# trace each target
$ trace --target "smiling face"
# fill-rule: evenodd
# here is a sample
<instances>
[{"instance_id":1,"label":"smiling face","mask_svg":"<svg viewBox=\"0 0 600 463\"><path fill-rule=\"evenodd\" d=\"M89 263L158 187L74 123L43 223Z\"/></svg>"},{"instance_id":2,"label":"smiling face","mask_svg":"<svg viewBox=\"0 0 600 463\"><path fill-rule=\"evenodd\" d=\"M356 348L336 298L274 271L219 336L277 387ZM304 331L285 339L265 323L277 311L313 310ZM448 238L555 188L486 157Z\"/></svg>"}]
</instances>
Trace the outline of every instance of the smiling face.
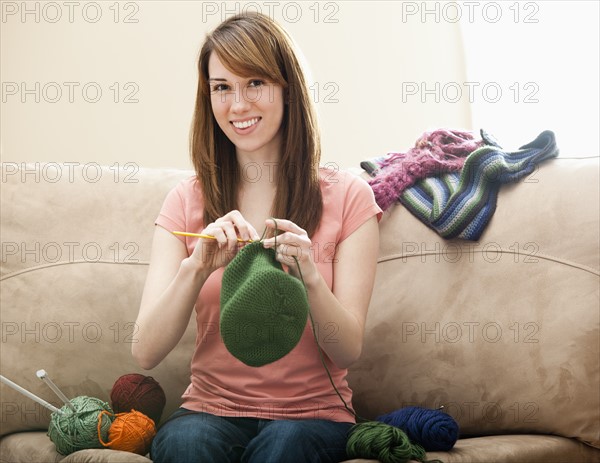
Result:
<instances>
[{"instance_id":1,"label":"smiling face","mask_svg":"<svg viewBox=\"0 0 600 463\"><path fill-rule=\"evenodd\" d=\"M274 160L278 159L281 145L281 128L284 111L283 90L281 86L258 76L244 77L238 76L227 69L220 60L216 53L211 53L208 64L208 69L211 103L213 114L218 125L231 142L235 145L237 155L253 159Z\"/></svg>"}]
</instances>

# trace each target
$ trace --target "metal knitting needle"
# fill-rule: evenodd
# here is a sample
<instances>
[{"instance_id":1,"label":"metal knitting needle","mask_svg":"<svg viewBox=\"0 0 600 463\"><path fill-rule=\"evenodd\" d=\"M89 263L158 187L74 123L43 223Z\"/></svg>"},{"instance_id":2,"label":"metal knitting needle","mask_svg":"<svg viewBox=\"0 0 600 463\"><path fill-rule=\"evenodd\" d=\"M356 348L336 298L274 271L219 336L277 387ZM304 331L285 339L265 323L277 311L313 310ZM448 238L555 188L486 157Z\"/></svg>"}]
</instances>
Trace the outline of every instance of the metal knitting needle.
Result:
<instances>
[{"instance_id":1,"label":"metal knitting needle","mask_svg":"<svg viewBox=\"0 0 600 463\"><path fill-rule=\"evenodd\" d=\"M70 401L62 392L52 381L47 375L45 370L41 369L36 372L37 377L44 381L61 400L74 412L77 411L73 405Z\"/></svg>"},{"instance_id":2,"label":"metal knitting needle","mask_svg":"<svg viewBox=\"0 0 600 463\"><path fill-rule=\"evenodd\" d=\"M24 395L43 406L54 412L62 415L63 413L62 411L51 404L44 400L22 387L13 382L4 376L0 375L0 382L10 387Z\"/></svg>"}]
</instances>

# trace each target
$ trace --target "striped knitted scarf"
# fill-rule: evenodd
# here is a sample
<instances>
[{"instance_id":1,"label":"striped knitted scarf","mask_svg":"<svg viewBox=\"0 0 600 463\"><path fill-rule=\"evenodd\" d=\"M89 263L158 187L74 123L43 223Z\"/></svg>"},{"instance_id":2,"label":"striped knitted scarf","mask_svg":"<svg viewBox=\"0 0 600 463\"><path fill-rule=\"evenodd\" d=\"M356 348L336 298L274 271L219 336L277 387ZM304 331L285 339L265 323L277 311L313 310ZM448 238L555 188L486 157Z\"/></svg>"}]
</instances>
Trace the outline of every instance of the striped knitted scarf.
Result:
<instances>
[{"instance_id":1,"label":"striped knitted scarf","mask_svg":"<svg viewBox=\"0 0 600 463\"><path fill-rule=\"evenodd\" d=\"M458 238L474 241L478 240L495 211L498 192L502 184L517 181L533 172L537 164L547 159L557 156L559 152L555 140L555 134L550 131L544 131L533 141L512 152L506 152L495 144L483 146L473 151L466 159L461 173L451 172L425 178L419 181L402 193L399 200L414 215L445 239Z\"/></svg>"},{"instance_id":2,"label":"striped knitted scarf","mask_svg":"<svg viewBox=\"0 0 600 463\"><path fill-rule=\"evenodd\" d=\"M420 179L448 172L460 171L465 161L466 156L485 143L488 144L493 143L485 132L481 130L482 140L476 140L471 132L456 130L439 129L431 132L426 132L416 141L415 146L404 153L390 153L386 155L361 162L360 166L373 177L369 182L373 190L377 203L384 211L396 202L405 189L413 185Z\"/></svg>"}]
</instances>

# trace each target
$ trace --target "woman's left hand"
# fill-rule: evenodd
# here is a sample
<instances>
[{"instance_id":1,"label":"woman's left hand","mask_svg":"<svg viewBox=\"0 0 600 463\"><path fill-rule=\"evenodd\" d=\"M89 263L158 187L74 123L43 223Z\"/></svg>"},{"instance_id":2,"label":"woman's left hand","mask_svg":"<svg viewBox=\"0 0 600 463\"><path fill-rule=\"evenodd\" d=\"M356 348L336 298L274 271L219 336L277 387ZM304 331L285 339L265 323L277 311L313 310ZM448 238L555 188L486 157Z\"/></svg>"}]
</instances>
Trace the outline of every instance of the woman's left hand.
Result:
<instances>
[{"instance_id":1,"label":"woman's left hand","mask_svg":"<svg viewBox=\"0 0 600 463\"><path fill-rule=\"evenodd\" d=\"M266 226L271 229L279 231L276 237L265 239L262 244L266 248L275 248L277 260L288 267L291 274L300 278L296 262L296 258L301 270L303 280L307 283L318 275L318 271L314 263L312 253L312 243L306 231L291 221L284 219L266 219Z\"/></svg>"}]
</instances>

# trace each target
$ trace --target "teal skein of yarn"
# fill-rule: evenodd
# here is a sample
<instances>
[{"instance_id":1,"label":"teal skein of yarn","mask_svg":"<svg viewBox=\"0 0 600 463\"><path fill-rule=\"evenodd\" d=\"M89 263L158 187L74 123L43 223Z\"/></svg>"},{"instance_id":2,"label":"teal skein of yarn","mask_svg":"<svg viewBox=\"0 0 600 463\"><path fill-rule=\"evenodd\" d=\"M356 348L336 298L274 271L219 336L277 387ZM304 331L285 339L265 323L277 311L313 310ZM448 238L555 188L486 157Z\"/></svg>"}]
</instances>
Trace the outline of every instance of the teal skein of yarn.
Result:
<instances>
[{"instance_id":1,"label":"teal skein of yarn","mask_svg":"<svg viewBox=\"0 0 600 463\"><path fill-rule=\"evenodd\" d=\"M62 414L52 412L47 435L55 445L58 452L63 455L68 455L76 451L91 448L103 448L99 438L99 432L103 441L108 441L108 434L113 418L109 417L103 418L99 429L98 426L98 417L103 410L107 410L112 414L113 412L108 403L94 397L80 396L69 400L75 409L74 411L66 405L60 409Z\"/></svg>"},{"instance_id":2,"label":"teal skein of yarn","mask_svg":"<svg viewBox=\"0 0 600 463\"><path fill-rule=\"evenodd\" d=\"M274 250L264 248L260 240L244 246L227 266L223 274L220 298L220 332L225 346L232 355L247 365L257 367L273 362L287 355L298 343L306 326L309 310L308 298L302 282L284 271L281 264L276 260Z\"/></svg>"}]
</instances>

